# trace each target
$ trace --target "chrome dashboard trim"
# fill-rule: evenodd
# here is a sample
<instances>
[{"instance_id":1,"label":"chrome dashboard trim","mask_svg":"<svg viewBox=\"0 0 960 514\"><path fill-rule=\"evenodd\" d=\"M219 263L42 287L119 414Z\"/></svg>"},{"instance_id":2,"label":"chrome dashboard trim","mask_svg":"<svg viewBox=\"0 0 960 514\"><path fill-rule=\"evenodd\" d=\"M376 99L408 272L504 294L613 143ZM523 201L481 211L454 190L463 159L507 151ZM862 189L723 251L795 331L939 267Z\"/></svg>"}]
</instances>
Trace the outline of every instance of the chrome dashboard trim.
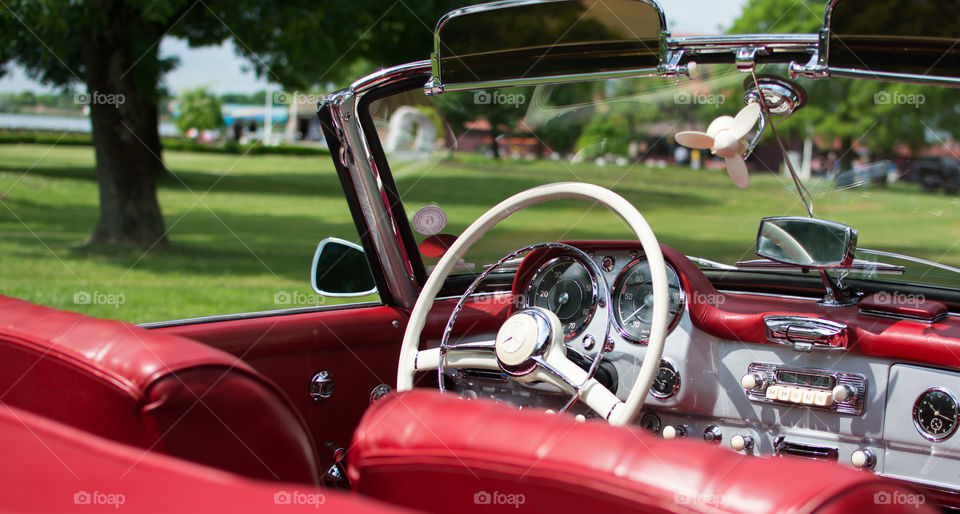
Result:
<instances>
[{"instance_id":1,"label":"chrome dashboard trim","mask_svg":"<svg viewBox=\"0 0 960 514\"><path fill-rule=\"evenodd\" d=\"M797 315L766 315L763 319L766 338L770 342L793 347L795 351L828 350L846 350L848 341L847 325L829 320Z\"/></svg>"}]
</instances>

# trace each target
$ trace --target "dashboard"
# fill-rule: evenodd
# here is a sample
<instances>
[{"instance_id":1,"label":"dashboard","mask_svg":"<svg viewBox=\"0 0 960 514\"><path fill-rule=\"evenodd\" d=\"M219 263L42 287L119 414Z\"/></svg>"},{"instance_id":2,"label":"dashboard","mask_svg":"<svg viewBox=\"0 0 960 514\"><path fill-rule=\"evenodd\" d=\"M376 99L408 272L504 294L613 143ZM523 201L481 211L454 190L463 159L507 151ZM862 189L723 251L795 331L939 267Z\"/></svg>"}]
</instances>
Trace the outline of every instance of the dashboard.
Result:
<instances>
[{"instance_id":1,"label":"dashboard","mask_svg":"<svg viewBox=\"0 0 960 514\"><path fill-rule=\"evenodd\" d=\"M833 461L922 486L929 495L955 506L960 485L960 436L955 435L960 422L960 323L941 303L922 306L929 318L917 318L917 309L886 308L878 313L865 298L860 306L824 307L816 298L716 290L702 272L682 254L663 246L669 285L669 330L661 363L649 397L634 424L666 438L696 438L745 454L759 456L788 456ZM518 265L512 288L515 308L538 306L552 310L561 320L568 352L584 368L607 346L595 377L623 399L636 379L650 329L650 269L640 245L634 241L571 241L583 253L554 248L532 252ZM490 371L456 370L452 389L471 396L482 395L528 407L559 408L568 398L540 385L518 384ZM596 314L602 286L610 288L610 323ZM576 411L588 418L594 416L584 408Z\"/></svg>"}]
</instances>

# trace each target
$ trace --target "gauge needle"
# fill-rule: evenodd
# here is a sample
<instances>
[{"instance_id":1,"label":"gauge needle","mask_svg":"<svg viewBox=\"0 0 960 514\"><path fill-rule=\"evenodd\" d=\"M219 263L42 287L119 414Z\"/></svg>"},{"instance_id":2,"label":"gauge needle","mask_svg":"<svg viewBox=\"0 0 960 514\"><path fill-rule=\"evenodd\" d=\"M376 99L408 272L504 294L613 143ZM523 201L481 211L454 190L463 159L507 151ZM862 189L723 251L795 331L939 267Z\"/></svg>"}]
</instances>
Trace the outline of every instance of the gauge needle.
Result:
<instances>
[{"instance_id":1,"label":"gauge needle","mask_svg":"<svg viewBox=\"0 0 960 514\"><path fill-rule=\"evenodd\" d=\"M625 322L636 315L642 310L648 307L651 302L652 304L652 295L647 295L644 299L643 305L637 309L627 317L623 318L623 322Z\"/></svg>"},{"instance_id":2,"label":"gauge needle","mask_svg":"<svg viewBox=\"0 0 960 514\"><path fill-rule=\"evenodd\" d=\"M570 297L568 293L566 292L565 292L559 297L558 302L560 306L564 305L568 302Z\"/></svg>"}]
</instances>

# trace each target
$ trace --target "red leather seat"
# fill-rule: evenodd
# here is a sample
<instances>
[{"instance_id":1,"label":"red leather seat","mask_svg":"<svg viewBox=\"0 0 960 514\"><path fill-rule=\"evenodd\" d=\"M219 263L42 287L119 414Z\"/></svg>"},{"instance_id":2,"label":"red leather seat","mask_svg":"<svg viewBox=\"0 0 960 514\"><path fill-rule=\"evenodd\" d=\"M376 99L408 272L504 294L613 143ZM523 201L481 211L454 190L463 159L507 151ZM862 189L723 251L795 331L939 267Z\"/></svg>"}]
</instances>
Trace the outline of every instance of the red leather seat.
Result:
<instances>
[{"instance_id":1,"label":"red leather seat","mask_svg":"<svg viewBox=\"0 0 960 514\"><path fill-rule=\"evenodd\" d=\"M362 514L402 512L398 508L338 491L317 489L305 484L257 481L171 457L120 444L9 406L0 406L0 452L3 456L3 464L0 468L2 511L6 513L132 512L140 514L182 512L228 512L232 514L258 513L343 512Z\"/></svg>"},{"instance_id":2,"label":"red leather seat","mask_svg":"<svg viewBox=\"0 0 960 514\"><path fill-rule=\"evenodd\" d=\"M302 419L291 407L287 398L270 382L239 359L218 350L184 338L156 333L122 322L103 320L36 305L8 297L0 297L0 403L15 406L112 440L168 454L251 477L318 484L319 476L316 450Z\"/></svg>"},{"instance_id":3,"label":"red leather seat","mask_svg":"<svg viewBox=\"0 0 960 514\"><path fill-rule=\"evenodd\" d=\"M637 429L613 427L601 422L578 423L570 417L515 409L486 400L469 401L424 390L398 394L372 405L356 431L349 461L349 475L359 492L385 501L432 512L488 512L491 505L524 507L543 512L797 512L932 512L930 505L897 504L884 498L907 498L913 491L871 475L834 464L787 458L761 458L742 455L692 439L667 441Z\"/></svg>"}]
</instances>

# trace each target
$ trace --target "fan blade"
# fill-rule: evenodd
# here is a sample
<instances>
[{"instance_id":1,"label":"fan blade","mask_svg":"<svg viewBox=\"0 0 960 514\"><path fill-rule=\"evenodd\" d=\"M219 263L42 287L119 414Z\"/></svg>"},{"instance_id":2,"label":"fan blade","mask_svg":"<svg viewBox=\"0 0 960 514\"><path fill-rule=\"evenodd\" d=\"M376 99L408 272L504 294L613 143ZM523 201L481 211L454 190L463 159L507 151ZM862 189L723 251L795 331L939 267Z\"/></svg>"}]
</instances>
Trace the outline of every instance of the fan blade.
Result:
<instances>
[{"instance_id":1,"label":"fan blade","mask_svg":"<svg viewBox=\"0 0 960 514\"><path fill-rule=\"evenodd\" d=\"M705 133L696 131L683 131L677 133L675 136L677 143L689 148L702 149L707 149L711 148L714 142L714 139Z\"/></svg>"},{"instance_id":2,"label":"fan blade","mask_svg":"<svg viewBox=\"0 0 960 514\"><path fill-rule=\"evenodd\" d=\"M759 118L761 111L760 105L756 102L749 102L744 108L739 111L729 129L738 139L744 137L753 127Z\"/></svg>"},{"instance_id":3,"label":"fan blade","mask_svg":"<svg viewBox=\"0 0 960 514\"><path fill-rule=\"evenodd\" d=\"M715 137L720 131L729 129L735 119L730 116L723 115L716 118L709 125L706 132L710 137Z\"/></svg>"},{"instance_id":4,"label":"fan blade","mask_svg":"<svg viewBox=\"0 0 960 514\"><path fill-rule=\"evenodd\" d=\"M724 159L728 174L732 181L738 188L745 189L749 186L749 177L746 165L743 159L738 155Z\"/></svg>"}]
</instances>

